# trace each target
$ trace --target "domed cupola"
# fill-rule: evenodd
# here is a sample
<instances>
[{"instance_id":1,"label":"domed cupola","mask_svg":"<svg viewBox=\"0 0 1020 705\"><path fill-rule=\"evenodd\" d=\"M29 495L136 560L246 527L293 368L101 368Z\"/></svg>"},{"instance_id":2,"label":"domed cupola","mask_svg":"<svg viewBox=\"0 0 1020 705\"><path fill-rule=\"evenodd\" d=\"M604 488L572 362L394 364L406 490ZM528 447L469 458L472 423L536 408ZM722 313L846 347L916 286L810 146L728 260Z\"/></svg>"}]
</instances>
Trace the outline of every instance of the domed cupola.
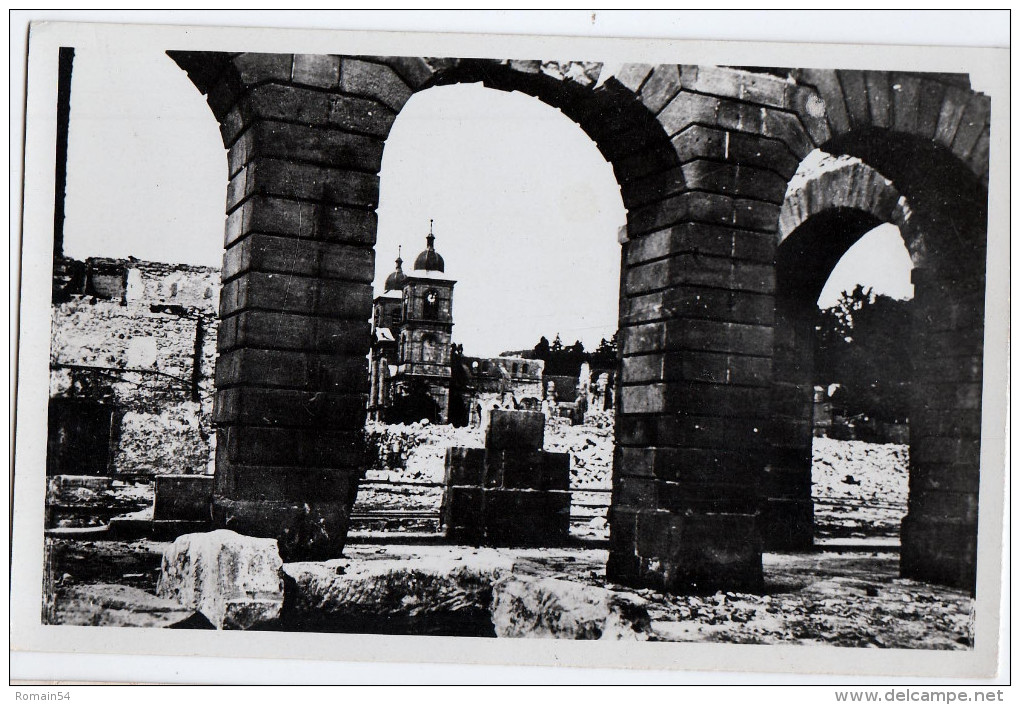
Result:
<instances>
[{"instance_id":1,"label":"domed cupola","mask_svg":"<svg viewBox=\"0 0 1020 705\"><path fill-rule=\"evenodd\" d=\"M430 232L426 238L427 242L427 247L416 258L414 264L414 270L445 272L445 264L443 259L434 248L435 237L432 231L432 225L433 221L430 218Z\"/></svg>"},{"instance_id":2,"label":"domed cupola","mask_svg":"<svg viewBox=\"0 0 1020 705\"><path fill-rule=\"evenodd\" d=\"M402 290L407 277L402 270L402 265L403 261L400 256L400 251L398 246L398 256L395 261L396 267L394 271L385 279L384 292Z\"/></svg>"}]
</instances>

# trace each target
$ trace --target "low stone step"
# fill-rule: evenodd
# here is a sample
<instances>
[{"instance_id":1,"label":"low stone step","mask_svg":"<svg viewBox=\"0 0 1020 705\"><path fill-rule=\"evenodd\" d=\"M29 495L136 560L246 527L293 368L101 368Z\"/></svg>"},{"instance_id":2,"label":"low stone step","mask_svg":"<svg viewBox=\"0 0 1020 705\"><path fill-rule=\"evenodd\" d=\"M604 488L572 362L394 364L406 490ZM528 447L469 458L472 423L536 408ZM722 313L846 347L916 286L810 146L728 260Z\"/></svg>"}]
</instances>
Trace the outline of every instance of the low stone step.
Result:
<instances>
[{"instance_id":1,"label":"low stone step","mask_svg":"<svg viewBox=\"0 0 1020 705\"><path fill-rule=\"evenodd\" d=\"M45 536L55 538L65 538L81 540L101 540L109 537L109 525L79 527L60 527L50 528L45 530Z\"/></svg>"},{"instance_id":2,"label":"low stone step","mask_svg":"<svg viewBox=\"0 0 1020 705\"><path fill-rule=\"evenodd\" d=\"M120 517L115 517L110 520L107 538L119 540L132 540L142 538L146 538L158 541L171 541L184 534L209 531L211 527L211 520L202 521L192 520L154 520L150 518Z\"/></svg>"}]
</instances>

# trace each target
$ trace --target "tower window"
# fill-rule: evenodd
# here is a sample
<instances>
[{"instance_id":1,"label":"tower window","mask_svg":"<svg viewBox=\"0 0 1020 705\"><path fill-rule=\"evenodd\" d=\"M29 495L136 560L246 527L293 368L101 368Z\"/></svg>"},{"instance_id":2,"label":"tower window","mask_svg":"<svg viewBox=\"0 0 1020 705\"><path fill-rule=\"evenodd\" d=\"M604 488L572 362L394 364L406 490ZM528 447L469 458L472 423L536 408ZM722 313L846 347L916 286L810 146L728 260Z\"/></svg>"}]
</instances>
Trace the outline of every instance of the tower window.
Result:
<instances>
[{"instance_id":1,"label":"tower window","mask_svg":"<svg viewBox=\"0 0 1020 705\"><path fill-rule=\"evenodd\" d=\"M439 295L435 289L429 289L423 296L423 318L427 320L436 320L440 318Z\"/></svg>"},{"instance_id":2,"label":"tower window","mask_svg":"<svg viewBox=\"0 0 1020 705\"><path fill-rule=\"evenodd\" d=\"M440 362L440 348L439 343L435 336L427 335L422 338L422 361L426 363L436 363Z\"/></svg>"}]
</instances>

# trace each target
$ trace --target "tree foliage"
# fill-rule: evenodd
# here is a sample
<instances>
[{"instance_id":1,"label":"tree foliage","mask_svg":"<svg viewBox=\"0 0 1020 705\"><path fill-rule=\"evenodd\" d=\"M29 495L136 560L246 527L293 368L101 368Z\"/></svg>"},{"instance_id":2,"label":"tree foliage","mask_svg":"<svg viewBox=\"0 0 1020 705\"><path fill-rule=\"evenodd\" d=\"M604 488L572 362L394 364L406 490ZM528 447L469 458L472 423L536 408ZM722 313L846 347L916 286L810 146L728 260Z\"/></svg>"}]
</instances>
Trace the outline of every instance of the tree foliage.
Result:
<instances>
[{"instance_id":1,"label":"tree foliage","mask_svg":"<svg viewBox=\"0 0 1020 705\"><path fill-rule=\"evenodd\" d=\"M533 349L533 358L545 361L545 374L557 376L578 376L582 364L587 362L593 369L612 369L617 363L617 336L615 332L611 340L602 339L596 350L592 352L586 351L582 342L578 340L570 345L564 346L561 338L558 333L551 344L543 335Z\"/></svg>"},{"instance_id":2,"label":"tree foliage","mask_svg":"<svg viewBox=\"0 0 1020 705\"><path fill-rule=\"evenodd\" d=\"M833 397L834 406L848 416L863 416L889 422L904 422L909 412L910 383L912 366L909 354L911 337L911 302L876 294L858 284L852 292L844 292L835 306L820 311L815 338L815 384L826 386L837 383L840 387Z\"/></svg>"}]
</instances>

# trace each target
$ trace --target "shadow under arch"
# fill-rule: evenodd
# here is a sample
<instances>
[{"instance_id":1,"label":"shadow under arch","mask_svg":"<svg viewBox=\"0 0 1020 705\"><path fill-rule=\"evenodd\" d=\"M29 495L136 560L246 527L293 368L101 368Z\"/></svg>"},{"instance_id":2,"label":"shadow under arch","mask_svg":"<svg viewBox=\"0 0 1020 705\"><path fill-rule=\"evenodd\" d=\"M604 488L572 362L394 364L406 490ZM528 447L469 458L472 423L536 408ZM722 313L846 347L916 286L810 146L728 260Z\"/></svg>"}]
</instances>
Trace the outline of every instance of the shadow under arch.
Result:
<instances>
[{"instance_id":1,"label":"shadow under arch","mask_svg":"<svg viewBox=\"0 0 1020 705\"><path fill-rule=\"evenodd\" d=\"M925 263L915 262L915 266L936 269L951 266L956 269L968 266L964 274L983 286L987 231L988 203L987 185L973 169L942 144L908 133L871 127L851 131L835 137L820 147L826 153L856 157L888 178L911 204L915 229L921 230L931 255Z\"/></svg>"}]
</instances>

